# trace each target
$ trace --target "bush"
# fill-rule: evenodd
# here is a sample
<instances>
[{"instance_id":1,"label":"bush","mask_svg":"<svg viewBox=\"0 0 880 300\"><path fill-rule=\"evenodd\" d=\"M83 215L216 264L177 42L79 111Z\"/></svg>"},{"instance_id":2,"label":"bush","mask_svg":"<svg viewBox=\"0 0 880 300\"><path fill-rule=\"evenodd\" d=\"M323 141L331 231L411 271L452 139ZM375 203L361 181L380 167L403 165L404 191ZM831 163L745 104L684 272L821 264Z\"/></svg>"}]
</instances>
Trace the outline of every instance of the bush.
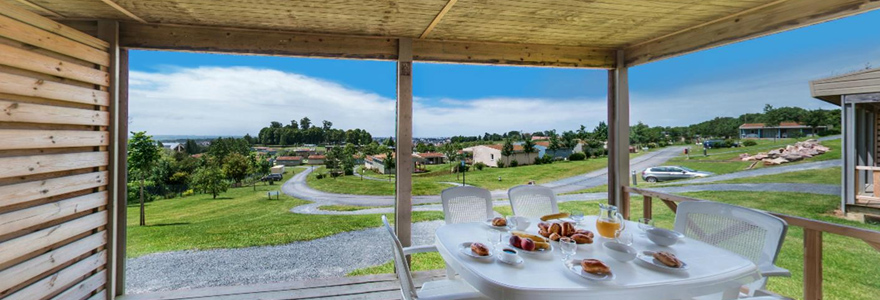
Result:
<instances>
[{"instance_id":1,"label":"bush","mask_svg":"<svg viewBox=\"0 0 880 300\"><path fill-rule=\"evenodd\" d=\"M661 147L666 147L670 144L665 140L662 140L658 142L658 146Z\"/></svg>"},{"instance_id":2,"label":"bush","mask_svg":"<svg viewBox=\"0 0 880 300\"><path fill-rule=\"evenodd\" d=\"M326 176L323 174L317 174L316 177L316 179L322 179Z\"/></svg>"},{"instance_id":3,"label":"bush","mask_svg":"<svg viewBox=\"0 0 880 300\"><path fill-rule=\"evenodd\" d=\"M540 157L535 157L534 161L533 162L534 165L539 165L543 163L543 159Z\"/></svg>"},{"instance_id":4,"label":"bush","mask_svg":"<svg viewBox=\"0 0 880 300\"><path fill-rule=\"evenodd\" d=\"M839 129L829 129L827 130L821 131L816 134L821 137L827 136L840 134L841 133Z\"/></svg>"},{"instance_id":5,"label":"bush","mask_svg":"<svg viewBox=\"0 0 880 300\"><path fill-rule=\"evenodd\" d=\"M497 162L497 167L499 168L503 168L505 167L505 163L503 161L499 160Z\"/></svg>"},{"instance_id":6,"label":"bush","mask_svg":"<svg viewBox=\"0 0 880 300\"><path fill-rule=\"evenodd\" d=\"M510 167L517 167L519 163L518 162L516 159L510 161Z\"/></svg>"},{"instance_id":7,"label":"bush","mask_svg":"<svg viewBox=\"0 0 880 300\"><path fill-rule=\"evenodd\" d=\"M744 146L748 147L752 146L756 146L757 144L757 142L753 140L746 140L741 144Z\"/></svg>"},{"instance_id":8,"label":"bush","mask_svg":"<svg viewBox=\"0 0 880 300\"><path fill-rule=\"evenodd\" d=\"M554 158L553 156L545 154L542 158L542 163L545 164L551 164L553 162Z\"/></svg>"},{"instance_id":9,"label":"bush","mask_svg":"<svg viewBox=\"0 0 880 300\"><path fill-rule=\"evenodd\" d=\"M474 166L477 170L482 171L486 166L486 164L482 162L478 162L474 164Z\"/></svg>"},{"instance_id":10,"label":"bush","mask_svg":"<svg viewBox=\"0 0 880 300\"><path fill-rule=\"evenodd\" d=\"M354 173L353 169L345 169L344 171L344 175L349 176L353 175Z\"/></svg>"},{"instance_id":11,"label":"bush","mask_svg":"<svg viewBox=\"0 0 880 300\"><path fill-rule=\"evenodd\" d=\"M576 152L569 155L568 159L571 161L578 161L585 160L587 155L581 152Z\"/></svg>"},{"instance_id":12,"label":"bush","mask_svg":"<svg viewBox=\"0 0 880 300\"><path fill-rule=\"evenodd\" d=\"M650 149L653 149L658 147L659 145L656 143L651 142L651 143L646 144L646 147Z\"/></svg>"},{"instance_id":13,"label":"bush","mask_svg":"<svg viewBox=\"0 0 880 300\"><path fill-rule=\"evenodd\" d=\"M132 203L139 203L140 191L140 185L139 181L127 182L127 202L131 204ZM149 189L154 187L154 183L151 181L145 181L144 192L144 202L149 202L154 201L155 195L149 193Z\"/></svg>"},{"instance_id":14,"label":"bush","mask_svg":"<svg viewBox=\"0 0 880 300\"><path fill-rule=\"evenodd\" d=\"M807 135L802 132L794 132L790 134L789 133L788 138L802 138L806 136Z\"/></svg>"},{"instance_id":15,"label":"bush","mask_svg":"<svg viewBox=\"0 0 880 300\"><path fill-rule=\"evenodd\" d=\"M186 197L191 196L194 194L194 190L193 189L189 189L187 190L182 193L182 197Z\"/></svg>"}]
</instances>

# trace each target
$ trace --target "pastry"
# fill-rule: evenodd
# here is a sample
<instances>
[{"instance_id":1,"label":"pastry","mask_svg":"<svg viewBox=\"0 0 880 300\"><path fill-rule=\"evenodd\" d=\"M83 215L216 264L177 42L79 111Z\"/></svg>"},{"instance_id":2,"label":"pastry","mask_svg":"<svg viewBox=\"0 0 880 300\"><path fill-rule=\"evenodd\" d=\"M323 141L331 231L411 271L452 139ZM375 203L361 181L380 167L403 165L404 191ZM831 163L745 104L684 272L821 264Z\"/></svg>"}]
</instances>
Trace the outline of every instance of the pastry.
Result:
<instances>
[{"instance_id":1,"label":"pastry","mask_svg":"<svg viewBox=\"0 0 880 300\"><path fill-rule=\"evenodd\" d=\"M593 274L610 274L611 272L609 267L605 264L599 260L595 259L585 259L581 261L581 266L584 271L585 272Z\"/></svg>"},{"instance_id":2,"label":"pastry","mask_svg":"<svg viewBox=\"0 0 880 300\"><path fill-rule=\"evenodd\" d=\"M562 223L561 224L561 228L560 235L568 237L569 236L573 235L575 232L575 228L573 224L569 222L564 222Z\"/></svg>"},{"instance_id":3,"label":"pastry","mask_svg":"<svg viewBox=\"0 0 880 300\"><path fill-rule=\"evenodd\" d=\"M663 251L653 253L653 257L665 265L669 267L675 268L679 268L683 265L681 261L675 257L675 255L671 253Z\"/></svg>"},{"instance_id":4,"label":"pastry","mask_svg":"<svg viewBox=\"0 0 880 300\"><path fill-rule=\"evenodd\" d=\"M593 242L593 237L582 234L576 234L578 233L571 235L571 239L572 239L578 244L592 244Z\"/></svg>"},{"instance_id":5,"label":"pastry","mask_svg":"<svg viewBox=\"0 0 880 300\"><path fill-rule=\"evenodd\" d=\"M537 225L539 229L540 230L549 231L550 224L546 222L539 222Z\"/></svg>"},{"instance_id":6,"label":"pastry","mask_svg":"<svg viewBox=\"0 0 880 300\"><path fill-rule=\"evenodd\" d=\"M547 221L549 220L556 219L565 218L570 216L570 214L566 212L561 212L563 213L558 213L546 215L541 217L540 219L543 221Z\"/></svg>"},{"instance_id":7,"label":"pastry","mask_svg":"<svg viewBox=\"0 0 880 300\"><path fill-rule=\"evenodd\" d=\"M499 217L497 217L491 220L493 221L491 222L493 226L507 226L507 224L506 219Z\"/></svg>"},{"instance_id":8,"label":"pastry","mask_svg":"<svg viewBox=\"0 0 880 300\"><path fill-rule=\"evenodd\" d=\"M549 238L550 234L548 231L542 229L538 231L539 235L540 235L546 238Z\"/></svg>"},{"instance_id":9,"label":"pastry","mask_svg":"<svg viewBox=\"0 0 880 300\"><path fill-rule=\"evenodd\" d=\"M551 233L549 237L550 240L553 241L558 241L562 236L556 233Z\"/></svg>"},{"instance_id":10,"label":"pastry","mask_svg":"<svg viewBox=\"0 0 880 300\"><path fill-rule=\"evenodd\" d=\"M485 256L489 255L489 250L484 244L476 242L478 243L472 243L470 247L472 252L480 256Z\"/></svg>"},{"instance_id":11,"label":"pastry","mask_svg":"<svg viewBox=\"0 0 880 300\"><path fill-rule=\"evenodd\" d=\"M575 234L580 234L585 235L591 238L591 239L594 238L594 234L591 231L583 229L577 229L575 232Z\"/></svg>"},{"instance_id":12,"label":"pastry","mask_svg":"<svg viewBox=\"0 0 880 300\"><path fill-rule=\"evenodd\" d=\"M561 234L562 232L562 225L561 225L558 223L552 223L548 231L549 232L552 234Z\"/></svg>"}]
</instances>

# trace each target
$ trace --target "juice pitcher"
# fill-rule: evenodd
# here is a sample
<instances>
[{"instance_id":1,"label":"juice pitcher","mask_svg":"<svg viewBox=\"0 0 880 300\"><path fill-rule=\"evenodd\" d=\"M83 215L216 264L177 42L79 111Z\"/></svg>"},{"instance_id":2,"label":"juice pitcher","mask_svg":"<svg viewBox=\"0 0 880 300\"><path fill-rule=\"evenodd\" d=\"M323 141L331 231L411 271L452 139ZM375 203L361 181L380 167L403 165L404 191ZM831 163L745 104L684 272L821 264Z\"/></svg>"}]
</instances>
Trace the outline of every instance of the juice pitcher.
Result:
<instances>
[{"instance_id":1,"label":"juice pitcher","mask_svg":"<svg viewBox=\"0 0 880 300\"><path fill-rule=\"evenodd\" d=\"M616 231L621 231L625 229L625 224L623 216L618 211L618 207L599 203L600 208L598 217L596 223L598 233L603 237L611 239L616 237Z\"/></svg>"}]
</instances>

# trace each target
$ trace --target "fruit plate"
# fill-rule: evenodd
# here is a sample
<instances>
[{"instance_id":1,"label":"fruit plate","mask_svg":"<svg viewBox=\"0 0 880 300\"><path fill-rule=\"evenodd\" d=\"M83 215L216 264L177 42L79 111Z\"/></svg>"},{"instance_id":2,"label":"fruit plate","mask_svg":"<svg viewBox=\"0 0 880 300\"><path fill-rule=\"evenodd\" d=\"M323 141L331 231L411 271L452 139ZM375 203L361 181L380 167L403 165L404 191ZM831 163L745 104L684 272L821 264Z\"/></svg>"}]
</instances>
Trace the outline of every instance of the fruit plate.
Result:
<instances>
[{"instance_id":1,"label":"fruit plate","mask_svg":"<svg viewBox=\"0 0 880 300\"><path fill-rule=\"evenodd\" d=\"M484 256L479 255L473 252L470 247L472 243L470 242L466 242L461 244L460 243L459 252L465 255L476 259L485 260L490 260L493 258L491 249L489 250L489 254Z\"/></svg>"},{"instance_id":2,"label":"fruit plate","mask_svg":"<svg viewBox=\"0 0 880 300\"><path fill-rule=\"evenodd\" d=\"M483 224L489 227L497 230L501 230L505 231L509 229L508 226L496 226L492 225L492 219L487 219L487 220L483 222Z\"/></svg>"},{"instance_id":3,"label":"fruit plate","mask_svg":"<svg viewBox=\"0 0 880 300\"><path fill-rule=\"evenodd\" d=\"M609 281L615 278L613 271L609 274L596 274L585 272L581 266L581 259L573 259L565 262L564 265L568 270L577 275L584 278L595 281Z\"/></svg>"},{"instance_id":4,"label":"fruit plate","mask_svg":"<svg viewBox=\"0 0 880 300\"><path fill-rule=\"evenodd\" d=\"M549 244L550 249L537 249L533 251L528 251L519 247L508 242L508 245L517 249L520 253L524 253L528 255L546 255L552 253L553 248L554 248L552 244Z\"/></svg>"},{"instance_id":5,"label":"fruit plate","mask_svg":"<svg viewBox=\"0 0 880 300\"><path fill-rule=\"evenodd\" d=\"M661 270L672 272L686 272L689 268L688 264L682 260L682 266L678 268L671 267L667 266L653 257L655 251L643 251L637 255L637 259L644 264L648 265Z\"/></svg>"}]
</instances>

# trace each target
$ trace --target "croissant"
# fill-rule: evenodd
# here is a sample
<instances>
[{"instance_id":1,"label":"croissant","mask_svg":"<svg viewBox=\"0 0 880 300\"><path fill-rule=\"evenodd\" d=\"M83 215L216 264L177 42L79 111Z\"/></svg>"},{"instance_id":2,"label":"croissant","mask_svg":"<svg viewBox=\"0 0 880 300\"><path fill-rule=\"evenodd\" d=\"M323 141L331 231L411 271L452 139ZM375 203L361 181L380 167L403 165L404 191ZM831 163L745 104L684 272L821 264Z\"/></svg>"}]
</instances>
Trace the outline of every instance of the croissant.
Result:
<instances>
[{"instance_id":1,"label":"croissant","mask_svg":"<svg viewBox=\"0 0 880 300\"><path fill-rule=\"evenodd\" d=\"M675 268L679 268L683 265L681 261L675 257L675 255L671 253L663 251L653 253L653 257L665 265L669 267Z\"/></svg>"},{"instance_id":2,"label":"croissant","mask_svg":"<svg viewBox=\"0 0 880 300\"><path fill-rule=\"evenodd\" d=\"M478 243L472 243L470 247L472 251L472 252L480 256L485 256L489 255L489 250L484 244L476 242Z\"/></svg>"},{"instance_id":3,"label":"croissant","mask_svg":"<svg viewBox=\"0 0 880 300\"><path fill-rule=\"evenodd\" d=\"M506 219L499 217L497 217L492 220L492 225L495 226L506 226L507 224Z\"/></svg>"},{"instance_id":4,"label":"croissant","mask_svg":"<svg viewBox=\"0 0 880 300\"><path fill-rule=\"evenodd\" d=\"M549 237L550 240L553 241L558 241L562 236L556 233L551 233Z\"/></svg>"},{"instance_id":5,"label":"croissant","mask_svg":"<svg viewBox=\"0 0 880 300\"><path fill-rule=\"evenodd\" d=\"M562 232L562 226L558 223L552 223L548 231L549 232L552 234L554 233L557 234L561 234Z\"/></svg>"},{"instance_id":6,"label":"croissant","mask_svg":"<svg viewBox=\"0 0 880 300\"><path fill-rule=\"evenodd\" d=\"M585 259L581 261L581 266L585 272L593 274L607 274L611 273L610 268L605 264L601 261L596 259Z\"/></svg>"},{"instance_id":7,"label":"croissant","mask_svg":"<svg viewBox=\"0 0 880 300\"><path fill-rule=\"evenodd\" d=\"M550 224L546 222L539 222L537 225L540 231L541 230L548 231L549 233Z\"/></svg>"},{"instance_id":8,"label":"croissant","mask_svg":"<svg viewBox=\"0 0 880 300\"><path fill-rule=\"evenodd\" d=\"M574 234L575 232L575 228L573 224L569 222L564 222L562 223L561 224L561 228L560 235L565 236L570 236Z\"/></svg>"},{"instance_id":9,"label":"croissant","mask_svg":"<svg viewBox=\"0 0 880 300\"><path fill-rule=\"evenodd\" d=\"M593 242L593 237L582 234L575 234L570 237L578 244L592 244Z\"/></svg>"}]
</instances>

